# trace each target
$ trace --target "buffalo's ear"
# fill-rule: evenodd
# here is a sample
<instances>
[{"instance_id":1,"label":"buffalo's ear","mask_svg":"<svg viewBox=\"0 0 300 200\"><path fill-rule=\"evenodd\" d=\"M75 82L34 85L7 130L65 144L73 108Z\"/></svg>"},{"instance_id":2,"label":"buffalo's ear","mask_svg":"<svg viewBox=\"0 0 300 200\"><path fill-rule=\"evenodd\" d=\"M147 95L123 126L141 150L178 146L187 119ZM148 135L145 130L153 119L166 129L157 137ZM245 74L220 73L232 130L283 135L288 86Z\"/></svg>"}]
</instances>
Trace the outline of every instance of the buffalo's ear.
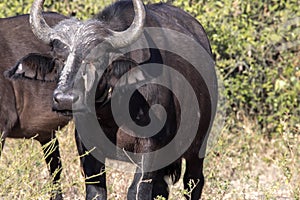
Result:
<instances>
[{"instance_id":1,"label":"buffalo's ear","mask_svg":"<svg viewBox=\"0 0 300 200\"><path fill-rule=\"evenodd\" d=\"M152 36L151 36L145 31L138 40L131 45L121 50L121 52L126 52L128 53L123 53L125 58L126 57L128 58L132 61L141 65L145 64L149 65L154 64L161 64L163 63L163 59L162 59L164 52L159 49L155 43L152 38L156 38ZM163 72L162 67L158 68L159 67L147 67L147 70L142 70L148 75L151 77L156 77L160 76ZM162 32L157 31L159 32L157 33L157 37L161 37Z\"/></svg>"},{"instance_id":2,"label":"buffalo's ear","mask_svg":"<svg viewBox=\"0 0 300 200\"><path fill-rule=\"evenodd\" d=\"M125 57L119 57L118 59L112 62L110 69L110 81L117 80L119 80L122 76L123 78L119 81L122 81L118 83L122 86L125 85L129 85L144 82L146 82L157 76L153 76L152 70L149 74L149 67L147 68L142 67L135 61L129 58ZM150 66L151 68L151 65L147 65Z\"/></svg>"},{"instance_id":3,"label":"buffalo's ear","mask_svg":"<svg viewBox=\"0 0 300 200\"><path fill-rule=\"evenodd\" d=\"M7 78L14 79L27 79L45 81L53 81L57 80L58 77L57 72L57 64L54 59L50 56L32 53L31 53L20 59L15 66L9 69L4 72L4 76Z\"/></svg>"}]
</instances>

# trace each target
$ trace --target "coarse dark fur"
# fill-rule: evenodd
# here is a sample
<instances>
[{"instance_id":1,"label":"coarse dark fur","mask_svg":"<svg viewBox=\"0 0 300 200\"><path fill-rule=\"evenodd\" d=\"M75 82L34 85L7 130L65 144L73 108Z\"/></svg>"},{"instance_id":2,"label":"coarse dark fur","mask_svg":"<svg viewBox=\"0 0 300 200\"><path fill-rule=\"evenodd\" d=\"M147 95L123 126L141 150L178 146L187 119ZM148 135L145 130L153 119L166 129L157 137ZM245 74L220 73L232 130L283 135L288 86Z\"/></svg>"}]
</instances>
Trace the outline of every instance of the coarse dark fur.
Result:
<instances>
[{"instance_id":1,"label":"coarse dark fur","mask_svg":"<svg viewBox=\"0 0 300 200\"><path fill-rule=\"evenodd\" d=\"M29 15L21 15L19 16L0 19L0 125L1 143L3 148L4 142L6 138L30 138L34 137L43 146L55 138L55 130L66 125L70 119L52 111L52 94L56 86L56 82L40 82L32 81L27 79L9 80L4 77L4 71L15 65L18 60L30 53L46 54L50 52L50 47L37 40L33 34L29 22ZM49 151L51 145L44 149L44 153L48 156L45 158L47 163L50 167L50 172L53 177L53 183L58 183L60 178L61 164L57 140L55 140L54 147L54 151ZM66 17L56 13L45 13L45 17L47 21L51 26L66 18ZM55 78L49 72L49 62L51 66L52 57L51 60L39 60L40 65L47 67L47 76L44 76L45 80ZM52 199L62 199L61 191L57 191L52 194ZM30 58L24 58L21 62L30 62ZM25 74L30 76L33 74ZM56 174L54 170L58 170ZM10 76L10 74L5 75Z\"/></svg>"},{"instance_id":2,"label":"coarse dark fur","mask_svg":"<svg viewBox=\"0 0 300 200\"><path fill-rule=\"evenodd\" d=\"M195 70L191 64L183 58L169 51L156 49L143 49L130 52L117 58L114 62L110 63L110 54L118 54L118 50L107 44L104 52L99 52L94 59L104 66L109 65L98 83L96 81L96 99L95 107L99 123L109 139L120 148L135 153L146 153L162 148L174 138L180 124L181 110L179 102L175 95L167 88L154 84L148 84L139 88L133 94L129 105L129 109L132 120L137 124L143 126L149 124L149 108L156 103L163 106L167 113L165 125L157 134L149 138L133 137L116 124L112 112L110 99L106 92L108 88L114 89L116 83L122 75L128 72L133 73L137 65L154 63L163 64L177 70L188 80L196 94L201 115L197 133L190 146L180 158L164 168L146 173L142 173L141 169L137 169L133 182L128 191L127 199L154 199L158 194L168 199L169 193L168 185L165 179L166 175L171 177L174 183L178 181L181 173L181 158L186 159L186 170L184 174L184 186L188 191L190 181L197 183L191 194L191 200L200 199L204 183L203 168L203 158L198 155L214 117L216 106L216 102L212 103L211 96L217 97L217 90L213 90L214 94L210 94L205 78ZM83 97L87 94L79 94L72 90L76 74L92 49L101 43L115 31L122 31L127 29L131 24L135 15L131 1L119 1L106 8L92 19L84 22L74 19L63 21L53 29L60 33L61 38L57 38L51 42L54 58L65 62L69 57L72 48L77 50L72 52L72 64L69 70L62 70L59 75L60 80L56 89L60 93L54 93L54 108L60 112L71 111L73 100L80 100L83 107L88 105ZM207 60L212 60L212 53L206 33L198 21L183 11L173 6L161 3L145 5L146 14L145 27L161 27L180 32L190 37L203 47L206 53ZM86 199L103 199L107 198L105 173L95 177L100 171L105 169L105 164L99 161L90 154L82 158L85 176L92 177L88 181L95 184L86 184ZM160 71L150 72L143 75L150 79L159 75ZM84 144L77 140L79 152L83 153L87 150ZM212 84L217 84L213 66L210 70ZM155 37L144 32L144 36L149 45ZM144 160L143 167L148 168L156 159ZM173 88L182 88L181 84L170 78ZM183 51L189 52L189 47L182 46ZM174 145L174 151L181 147ZM103 95L108 99L102 100ZM26 78L26 73L21 77ZM184 100L189 101L187 96ZM55 98L59 96L64 98ZM77 134L77 138L81 137Z\"/></svg>"}]
</instances>

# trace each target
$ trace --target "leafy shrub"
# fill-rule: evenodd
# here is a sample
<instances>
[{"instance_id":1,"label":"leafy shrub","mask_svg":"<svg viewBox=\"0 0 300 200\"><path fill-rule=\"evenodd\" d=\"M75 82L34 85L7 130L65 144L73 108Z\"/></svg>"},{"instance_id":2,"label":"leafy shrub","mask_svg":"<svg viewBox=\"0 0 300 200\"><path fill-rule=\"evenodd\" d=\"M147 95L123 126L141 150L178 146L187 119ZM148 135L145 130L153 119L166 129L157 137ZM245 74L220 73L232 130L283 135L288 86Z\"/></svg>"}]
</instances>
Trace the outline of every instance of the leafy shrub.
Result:
<instances>
[{"instance_id":1,"label":"leafy shrub","mask_svg":"<svg viewBox=\"0 0 300 200\"><path fill-rule=\"evenodd\" d=\"M281 120L287 121L289 125L289 129L295 133L299 131L300 126L299 122L300 110L300 59L300 13L298 0L291 0L279 1L275 0L263 1L256 0L252 1L226 0L217 0L213 1L205 0L186 1L182 0L176 0L174 4L183 8L189 12L199 20L205 28L211 41L212 47L216 60L217 66L223 77L226 90L227 101L231 105L228 112L241 113L255 119L263 132L269 134L282 132Z\"/></svg>"}]
</instances>

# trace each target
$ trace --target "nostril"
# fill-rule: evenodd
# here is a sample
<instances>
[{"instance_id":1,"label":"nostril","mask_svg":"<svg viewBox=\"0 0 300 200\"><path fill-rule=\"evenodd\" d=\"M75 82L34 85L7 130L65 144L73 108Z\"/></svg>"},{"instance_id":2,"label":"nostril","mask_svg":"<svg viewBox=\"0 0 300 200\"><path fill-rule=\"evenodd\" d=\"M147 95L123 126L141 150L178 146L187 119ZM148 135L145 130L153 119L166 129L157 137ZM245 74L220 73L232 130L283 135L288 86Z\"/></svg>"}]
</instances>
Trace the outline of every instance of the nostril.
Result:
<instances>
[{"instance_id":1,"label":"nostril","mask_svg":"<svg viewBox=\"0 0 300 200\"><path fill-rule=\"evenodd\" d=\"M79 95L75 93L72 93L71 96L73 104L74 103L78 101L79 99Z\"/></svg>"},{"instance_id":2,"label":"nostril","mask_svg":"<svg viewBox=\"0 0 300 200\"><path fill-rule=\"evenodd\" d=\"M54 90L53 96L53 100L55 103L59 103L60 102L60 98L62 94L63 93L59 90Z\"/></svg>"}]
</instances>

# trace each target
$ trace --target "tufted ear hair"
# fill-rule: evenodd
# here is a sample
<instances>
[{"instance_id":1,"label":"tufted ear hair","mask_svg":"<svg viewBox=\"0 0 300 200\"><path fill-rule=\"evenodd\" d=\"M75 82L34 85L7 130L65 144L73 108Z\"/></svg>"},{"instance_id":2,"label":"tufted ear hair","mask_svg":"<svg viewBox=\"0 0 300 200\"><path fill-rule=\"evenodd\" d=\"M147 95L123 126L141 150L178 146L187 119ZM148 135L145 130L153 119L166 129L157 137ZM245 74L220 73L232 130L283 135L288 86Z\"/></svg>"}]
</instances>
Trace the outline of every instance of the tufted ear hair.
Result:
<instances>
[{"instance_id":1,"label":"tufted ear hair","mask_svg":"<svg viewBox=\"0 0 300 200\"><path fill-rule=\"evenodd\" d=\"M15 66L5 71L4 74L5 77L11 79L27 79L45 81L56 81L58 78L58 64L53 57L46 55L39 54L35 53L31 53L20 59Z\"/></svg>"}]
</instances>

